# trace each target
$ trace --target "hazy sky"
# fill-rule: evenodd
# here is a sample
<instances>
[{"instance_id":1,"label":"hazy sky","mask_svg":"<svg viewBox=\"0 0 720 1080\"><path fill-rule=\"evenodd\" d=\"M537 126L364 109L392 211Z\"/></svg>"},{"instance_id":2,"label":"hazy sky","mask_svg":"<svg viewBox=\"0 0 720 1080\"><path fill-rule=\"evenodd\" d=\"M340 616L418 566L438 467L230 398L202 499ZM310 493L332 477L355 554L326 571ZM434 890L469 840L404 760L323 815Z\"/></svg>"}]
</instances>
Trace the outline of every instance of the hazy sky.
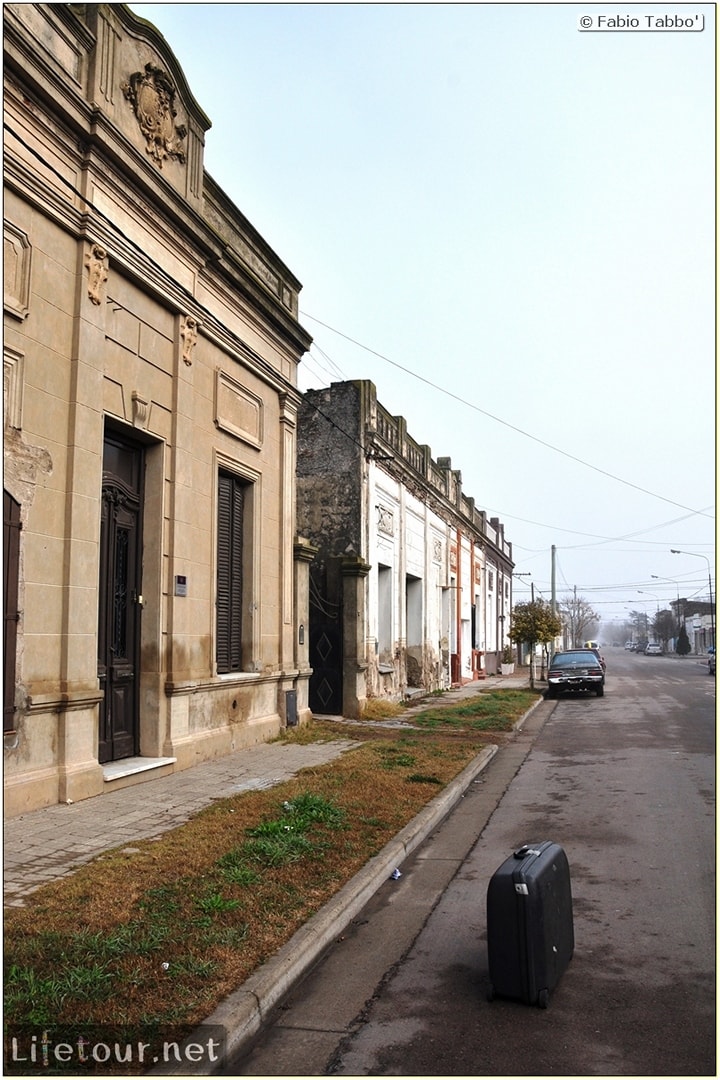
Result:
<instances>
[{"instance_id":1,"label":"hazy sky","mask_svg":"<svg viewBox=\"0 0 720 1080\"><path fill-rule=\"evenodd\" d=\"M656 608L679 596L708 596L708 557L714 569L715 427L715 8L709 4L167 4L131 4L162 32L183 68L195 98L214 124L206 136L205 167L302 282L301 321L315 339L299 375L302 390L349 378L371 378L384 407L407 418L409 434L460 469L465 493L504 522L519 573L531 572L537 593L550 598L551 546L556 544L558 596L577 588L606 620ZM646 16L704 17L704 31L648 30ZM640 27L622 32L611 25L619 15L638 19ZM580 30L581 17L606 18L604 30ZM515 582L515 601L529 598L529 576ZM672 556L671 546L696 554Z\"/></svg>"}]
</instances>

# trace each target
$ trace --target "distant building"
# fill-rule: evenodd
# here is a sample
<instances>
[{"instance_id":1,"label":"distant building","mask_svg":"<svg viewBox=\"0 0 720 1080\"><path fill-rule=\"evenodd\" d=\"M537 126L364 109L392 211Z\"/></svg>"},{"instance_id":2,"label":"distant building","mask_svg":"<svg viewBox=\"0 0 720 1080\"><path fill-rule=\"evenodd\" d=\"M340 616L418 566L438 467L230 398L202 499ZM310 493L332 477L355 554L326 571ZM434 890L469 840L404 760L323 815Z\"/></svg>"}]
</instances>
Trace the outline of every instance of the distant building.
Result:
<instances>
[{"instance_id":1,"label":"distant building","mask_svg":"<svg viewBox=\"0 0 720 1080\"><path fill-rule=\"evenodd\" d=\"M708 601L685 599L681 599L671 602L670 606L675 614L684 625L693 653L700 655L706 653L708 649L715 644L715 604Z\"/></svg>"},{"instance_id":2,"label":"distant building","mask_svg":"<svg viewBox=\"0 0 720 1080\"><path fill-rule=\"evenodd\" d=\"M404 418L391 416L378 401L375 385L368 381L352 381L305 393L298 417L298 529L319 551L311 567L310 623L311 707L314 712L359 716L369 698L398 700L496 673L510 626L512 549L497 518L489 520L462 491L460 474L446 457L433 461L429 446L418 444L407 432Z\"/></svg>"},{"instance_id":3,"label":"distant building","mask_svg":"<svg viewBox=\"0 0 720 1080\"><path fill-rule=\"evenodd\" d=\"M8 814L100 794L267 739L308 714L308 651L297 628L307 622L308 548L295 537L295 460L298 405L297 364L312 340L297 321L300 283L203 169L204 134L210 126L161 34L123 4L11 4L4 4L4 282L5 744L5 806Z\"/></svg>"}]
</instances>

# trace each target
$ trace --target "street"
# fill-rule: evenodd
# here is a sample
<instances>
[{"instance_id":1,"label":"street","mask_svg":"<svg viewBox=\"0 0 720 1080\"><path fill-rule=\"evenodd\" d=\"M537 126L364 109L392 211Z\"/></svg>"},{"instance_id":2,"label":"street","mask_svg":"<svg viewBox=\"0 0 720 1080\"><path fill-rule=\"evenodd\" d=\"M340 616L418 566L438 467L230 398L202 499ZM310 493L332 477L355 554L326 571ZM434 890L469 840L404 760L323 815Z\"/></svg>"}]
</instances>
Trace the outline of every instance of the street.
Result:
<instances>
[{"instance_id":1,"label":"street","mask_svg":"<svg viewBox=\"0 0 720 1080\"><path fill-rule=\"evenodd\" d=\"M504 748L435 835L402 868L403 877L386 885L290 999L249 1056L227 1072L244 1075L715 1075L715 835L714 760L715 680L697 658L644 657L609 648L605 698L569 697L539 706L514 744ZM498 999L489 1003L485 923L486 884L497 866L522 842L552 839L564 846L571 866L576 952L546 1011Z\"/></svg>"}]
</instances>

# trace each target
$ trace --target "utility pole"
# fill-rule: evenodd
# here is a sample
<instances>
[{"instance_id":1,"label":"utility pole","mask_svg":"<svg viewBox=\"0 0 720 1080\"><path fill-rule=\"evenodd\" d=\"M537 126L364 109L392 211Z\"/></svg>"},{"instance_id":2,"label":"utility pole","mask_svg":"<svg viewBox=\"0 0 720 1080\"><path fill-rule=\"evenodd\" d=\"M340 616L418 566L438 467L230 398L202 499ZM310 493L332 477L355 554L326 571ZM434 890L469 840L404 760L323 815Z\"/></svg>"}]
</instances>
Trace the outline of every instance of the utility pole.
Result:
<instances>
[{"instance_id":1,"label":"utility pole","mask_svg":"<svg viewBox=\"0 0 720 1080\"><path fill-rule=\"evenodd\" d=\"M713 599L712 586L711 567L709 558L702 554L694 552L692 553L677 549L670 549L671 553L678 554L684 554L702 558L706 561L708 568L709 598L711 629L712 646L715 647L715 623L713 609Z\"/></svg>"},{"instance_id":2,"label":"utility pole","mask_svg":"<svg viewBox=\"0 0 720 1080\"><path fill-rule=\"evenodd\" d=\"M551 609L553 614L556 614L557 607L556 598L556 546L552 544L551 551Z\"/></svg>"}]
</instances>

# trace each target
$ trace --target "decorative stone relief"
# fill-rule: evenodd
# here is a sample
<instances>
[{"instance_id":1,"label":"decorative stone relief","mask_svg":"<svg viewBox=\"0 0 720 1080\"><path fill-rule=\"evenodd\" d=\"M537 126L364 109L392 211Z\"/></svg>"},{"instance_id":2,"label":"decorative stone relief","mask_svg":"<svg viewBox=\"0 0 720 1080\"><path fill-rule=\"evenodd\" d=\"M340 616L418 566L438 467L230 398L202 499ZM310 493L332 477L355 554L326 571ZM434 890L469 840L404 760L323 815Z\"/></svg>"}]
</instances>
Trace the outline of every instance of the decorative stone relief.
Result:
<instances>
[{"instance_id":1,"label":"decorative stone relief","mask_svg":"<svg viewBox=\"0 0 720 1080\"><path fill-rule=\"evenodd\" d=\"M22 415L24 384L24 354L5 345L4 354L4 365L3 380L4 392L3 396L4 412L4 429L11 428L18 430L22 429Z\"/></svg>"},{"instance_id":2,"label":"decorative stone relief","mask_svg":"<svg viewBox=\"0 0 720 1080\"><path fill-rule=\"evenodd\" d=\"M192 353L198 338L198 331L201 324L193 315L186 315L182 324L180 333L183 342L182 357L186 365L190 366L192 363Z\"/></svg>"},{"instance_id":3,"label":"decorative stone relief","mask_svg":"<svg viewBox=\"0 0 720 1080\"><path fill-rule=\"evenodd\" d=\"M175 125L176 112L174 105L175 89L167 73L147 62L144 71L133 73L127 83L121 84L121 88L127 100L131 102L141 131L146 140L146 152L162 169L164 160L170 158L185 164L186 154L182 143L187 135L187 128L183 125Z\"/></svg>"},{"instance_id":4,"label":"decorative stone relief","mask_svg":"<svg viewBox=\"0 0 720 1080\"><path fill-rule=\"evenodd\" d=\"M132 415L133 425L142 429L146 429L148 424L149 416L149 402L138 394L137 391L132 391Z\"/></svg>"},{"instance_id":5,"label":"decorative stone relief","mask_svg":"<svg viewBox=\"0 0 720 1080\"><path fill-rule=\"evenodd\" d=\"M3 264L4 308L10 314L21 320L27 317L29 310L31 255L31 248L28 235L8 221L4 221L4 260Z\"/></svg>"},{"instance_id":6,"label":"decorative stone relief","mask_svg":"<svg viewBox=\"0 0 720 1080\"><path fill-rule=\"evenodd\" d=\"M103 301L103 287L108 278L107 259L107 252L100 244L92 244L85 260L85 266L88 271L88 295L92 303L99 306Z\"/></svg>"},{"instance_id":7,"label":"decorative stone relief","mask_svg":"<svg viewBox=\"0 0 720 1080\"><path fill-rule=\"evenodd\" d=\"M391 509L381 506L377 506L377 527L379 532L389 536L394 536L394 515Z\"/></svg>"},{"instance_id":8,"label":"decorative stone relief","mask_svg":"<svg viewBox=\"0 0 720 1080\"><path fill-rule=\"evenodd\" d=\"M438 539L433 539L433 562L439 564L441 563L442 559L442 541Z\"/></svg>"}]
</instances>

